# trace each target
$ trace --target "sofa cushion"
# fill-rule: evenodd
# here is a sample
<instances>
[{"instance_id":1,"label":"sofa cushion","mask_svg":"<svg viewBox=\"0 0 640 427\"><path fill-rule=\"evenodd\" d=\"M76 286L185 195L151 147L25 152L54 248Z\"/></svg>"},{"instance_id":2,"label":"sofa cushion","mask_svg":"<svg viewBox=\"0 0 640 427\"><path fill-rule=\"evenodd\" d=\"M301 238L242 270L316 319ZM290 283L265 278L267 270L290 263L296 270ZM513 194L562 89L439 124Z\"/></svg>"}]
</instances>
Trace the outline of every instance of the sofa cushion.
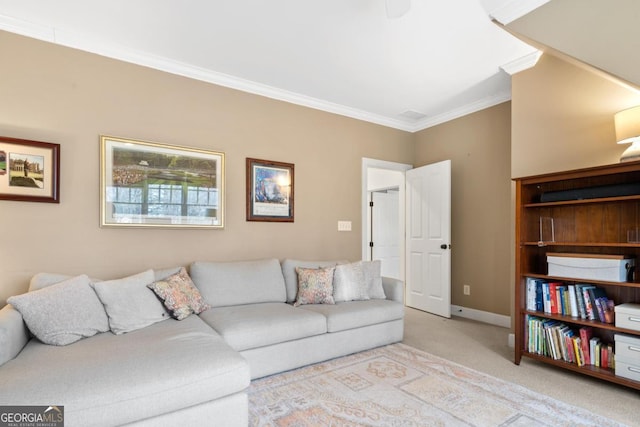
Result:
<instances>
[{"instance_id":1,"label":"sofa cushion","mask_svg":"<svg viewBox=\"0 0 640 427\"><path fill-rule=\"evenodd\" d=\"M331 267L316 269L311 269L296 267L296 271L298 275L298 291L294 306L306 304L334 304L333 291L333 278L335 267Z\"/></svg>"},{"instance_id":2,"label":"sofa cushion","mask_svg":"<svg viewBox=\"0 0 640 427\"><path fill-rule=\"evenodd\" d=\"M286 290L286 301L292 303L296 300L298 288L298 276L296 271L296 267L309 268L314 268L333 267L340 263L345 263L342 261L308 261L292 259L284 259L281 267L285 282Z\"/></svg>"},{"instance_id":3,"label":"sofa cushion","mask_svg":"<svg viewBox=\"0 0 640 427\"><path fill-rule=\"evenodd\" d=\"M164 303L165 307L175 319L182 320L193 313L198 314L211 307L203 301L204 300L198 290L195 286L184 268L180 268L178 272L151 284L147 285Z\"/></svg>"},{"instance_id":4,"label":"sofa cushion","mask_svg":"<svg viewBox=\"0 0 640 427\"><path fill-rule=\"evenodd\" d=\"M73 278L75 276L62 274L52 273L38 273L31 277L29 286L28 291L29 292L41 289L63 281Z\"/></svg>"},{"instance_id":5,"label":"sofa cushion","mask_svg":"<svg viewBox=\"0 0 640 427\"><path fill-rule=\"evenodd\" d=\"M155 269L153 270L154 274L154 280L157 281L165 279L170 276L171 276L180 272L180 270L184 268L185 267L180 266L178 267L174 267L159 269Z\"/></svg>"},{"instance_id":6,"label":"sofa cushion","mask_svg":"<svg viewBox=\"0 0 640 427\"><path fill-rule=\"evenodd\" d=\"M270 345L320 334L327 333L326 320L323 315L309 311L301 310L284 303L263 303L226 307L214 308L204 312L199 317L221 334L227 343L233 348L238 351Z\"/></svg>"},{"instance_id":7,"label":"sofa cushion","mask_svg":"<svg viewBox=\"0 0 640 427\"><path fill-rule=\"evenodd\" d=\"M0 405L26 405L54 403L65 406L65 425L73 426L120 425L189 407L236 393L245 389L249 384L249 368L245 359L229 347L220 336L195 315L181 321L170 319L124 335L104 333L65 347L46 346L35 340L30 341L19 356L0 367L2 382L0 389Z\"/></svg>"},{"instance_id":8,"label":"sofa cushion","mask_svg":"<svg viewBox=\"0 0 640 427\"><path fill-rule=\"evenodd\" d=\"M0 366L17 356L29 340L29 333L21 315L11 304L8 304L0 310Z\"/></svg>"},{"instance_id":9,"label":"sofa cushion","mask_svg":"<svg viewBox=\"0 0 640 427\"><path fill-rule=\"evenodd\" d=\"M335 269L333 285L334 287L333 294L335 302L340 302L356 300L369 300L368 284L365 280L364 271L362 262L353 263L337 265Z\"/></svg>"},{"instance_id":10,"label":"sofa cushion","mask_svg":"<svg viewBox=\"0 0 640 427\"><path fill-rule=\"evenodd\" d=\"M357 301L343 302L332 305L323 305L321 304L301 306L302 309L319 313L325 316L327 320L327 332L336 332L404 318L404 308L402 303L388 300L373 299L366 301Z\"/></svg>"},{"instance_id":11,"label":"sofa cushion","mask_svg":"<svg viewBox=\"0 0 640 427\"><path fill-rule=\"evenodd\" d=\"M171 318L162 303L147 286L153 282L155 277L152 269L141 273L120 279L103 281L94 284L94 288L106 310L109 320L109 327L114 334L121 334L142 328L157 322Z\"/></svg>"},{"instance_id":12,"label":"sofa cushion","mask_svg":"<svg viewBox=\"0 0 640 427\"><path fill-rule=\"evenodd\" d=\"M362 263L364 278L368 292L368 296L372 299L386 299L381 274L381 260L375 260L373 261L363 261Z\"/></svg>"},{"instance_id":13,"label":"sofa cushion","mask_svg":"<svg viewBox=\"0 0 640 427\"><path fill-rule=\"evenodd\" d=\"M31 333L44 343L52 345L67 345L100 332L108 331L108 320L101 303L91 285L88 276L82 275L34 291L8 298L7 301L19 311Z\"/></svg>"},{"instance_id":14,"label":"sofa cushion","mask_svg":"<svg viewBox=\"0 0 640 427\"><path fill-rule=\"evenodd\" d=\"M279 261L275 259L268 259L264 260L231 262L193 262L190 267L190 274L193 281L200 291L207 303L213 307L218 307L271 302L284 302L286 298L285 284Z\"/></svg>"}]
</instances>

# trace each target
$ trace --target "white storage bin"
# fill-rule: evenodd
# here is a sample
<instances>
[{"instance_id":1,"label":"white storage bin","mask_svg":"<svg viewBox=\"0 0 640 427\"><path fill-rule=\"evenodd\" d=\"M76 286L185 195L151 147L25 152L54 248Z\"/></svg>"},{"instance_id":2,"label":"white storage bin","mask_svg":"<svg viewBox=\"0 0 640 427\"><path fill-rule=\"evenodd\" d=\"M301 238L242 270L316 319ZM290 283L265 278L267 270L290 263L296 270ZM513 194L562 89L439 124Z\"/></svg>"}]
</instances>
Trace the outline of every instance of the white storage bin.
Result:
<instances>
[{"instance_id":1,"label":"white storage bin","mask_svg":"<svg viewBox=\"0 0 640 427\"><path fill-rule=\"evenodd\" d=\"M640 304L630 303L626 303L615 306L615 326L617 327L629 329L636 330L640 331Z\"/></svg>"},{"instance_id":2,"label":"white storage bin","mask_svg":"<svg viewBox=\"0 0 640 427\"><path fill-rule=\"evenodd\" d=\"M638 381L640 381L640 337L631 336L622 334L615 334L615 375Z\"/></svg>"},{"instance_id":3,"label":"white storage bin","mask_svg":"<svg viewBox=\"0 0 640 427\"><path fill-rule=\"evenodd\" d=\"M615 334L615 356L616 364L621 361L636 365L640 368L640 337L636 337L622 334Z\"/></svg>"},{"instance_id":4,"label":"white storage bin","mask_svg":"<svg viewBox=\"0 0 640 427\"><path fill-rule=\"evenodd\" d=\"M615 375L637 381L640 381L640 363L633 364L623 361L616 359L615 364Z\"/></svg>"},{"instance_id":5,"label":"white storage bin","mask_svg":"<svg viewBox=\"0 0 640 427\"><path fill-rule=\"evenodd\" d=\"M595 280L617 282L627 282L628 269L635 266L635 259L624 255L587 254L565 253L557 253L547 252L548 271L548 275L562 277L578 279Z\"/></svg>"}]
</instances>

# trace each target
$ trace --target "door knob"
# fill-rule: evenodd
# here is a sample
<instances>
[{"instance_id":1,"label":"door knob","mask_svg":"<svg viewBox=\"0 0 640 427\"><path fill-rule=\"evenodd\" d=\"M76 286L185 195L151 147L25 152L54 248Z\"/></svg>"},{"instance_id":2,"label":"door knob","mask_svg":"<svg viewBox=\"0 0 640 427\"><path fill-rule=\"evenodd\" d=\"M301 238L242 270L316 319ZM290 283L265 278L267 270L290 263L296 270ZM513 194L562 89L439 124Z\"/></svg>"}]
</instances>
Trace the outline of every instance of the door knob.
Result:
<instances>
[{"instance_id":1,"label":"door knob","mask_svg":"<svg viewBox=\"0 0 640 427\"><path fill-rule=\"evenodd\" d=\"M446 249L450 248L450 245L445 244L441 244L441 249Z\"/></svg>"}]
</instances>

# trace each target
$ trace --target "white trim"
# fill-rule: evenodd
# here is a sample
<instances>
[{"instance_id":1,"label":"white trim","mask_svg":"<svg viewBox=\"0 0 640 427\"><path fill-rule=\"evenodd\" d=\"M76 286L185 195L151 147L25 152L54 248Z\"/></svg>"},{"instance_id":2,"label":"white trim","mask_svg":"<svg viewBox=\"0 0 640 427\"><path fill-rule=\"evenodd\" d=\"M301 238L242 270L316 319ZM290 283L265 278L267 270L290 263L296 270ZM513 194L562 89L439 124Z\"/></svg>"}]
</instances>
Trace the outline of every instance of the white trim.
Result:
<instances>
[{"instance_id":1,"label":"white trim","mask_svg":"<svg viewBox=\"0 0 640 427\"><path fill-rule=\"evenodd\" d=\"M37 24L14 18L4 15L0 15L0 29L13 33L49 42L55 43L55 29L51 27Z\"/></svg>"},{"instance_id":2,"label":"white trim","mask_svg":"<svg viewBox=\"0 0 640 427\"><path fill-rule=\"evenodd\" d=\"M517 73L533 67L536 65L542 54L542 51L536 50L535 51L500 66L500 70L501 69L510 75L513 75Z\"/></svg>"},{"instance_id":3,"label":"white trim","mask_svg":"<svg viewBox=\"0 0 640 427\"><path fill-rule=\"evenodd\" d=\"M455 305L451 305L451 315L465 318L506 328L511 328L511 317L494 313L464 307Z\"/></svg>"},{"instance_id":4,"label":"white trim","mask_svg":"<svg viewBox=\"0 0 640 427\"><path fill-rule=\"evenodd\" d=\"M511 92L502 92L497 94L496 94L471 103L457 108L448 112L435 116L427 118L416 123L409 132L416 132L446 122L489 108L507 101L511 100Z\"/></svg>"},{"instance_id":5,"label":"white trim","mask_svg":"<svg viewBox=\"0 0 640 427\"><path fill-rule=\"evenodd\" d=\"M551 0L509 0L489 13L490 17L504 25L506 25L525 15L549 2Z\"/></svg>"}]
</instances>

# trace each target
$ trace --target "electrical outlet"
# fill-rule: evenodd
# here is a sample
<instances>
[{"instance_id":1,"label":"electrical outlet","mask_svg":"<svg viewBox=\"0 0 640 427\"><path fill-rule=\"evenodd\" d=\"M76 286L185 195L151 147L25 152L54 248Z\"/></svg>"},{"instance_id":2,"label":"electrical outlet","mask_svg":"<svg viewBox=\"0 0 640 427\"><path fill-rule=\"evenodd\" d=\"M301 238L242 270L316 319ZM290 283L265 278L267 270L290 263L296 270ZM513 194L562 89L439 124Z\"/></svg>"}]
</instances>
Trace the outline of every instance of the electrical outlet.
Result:
<instances>
[{"instance_id":1,"label":"electrical outlet","mask_svg":"<svg viewBox=\"0 0 640 427\"><path fill-rule=\"evenodd\" d=\"M463 291L464 295L470 295L470 285L463 285Z\"/></svg>"}]
</instances>

